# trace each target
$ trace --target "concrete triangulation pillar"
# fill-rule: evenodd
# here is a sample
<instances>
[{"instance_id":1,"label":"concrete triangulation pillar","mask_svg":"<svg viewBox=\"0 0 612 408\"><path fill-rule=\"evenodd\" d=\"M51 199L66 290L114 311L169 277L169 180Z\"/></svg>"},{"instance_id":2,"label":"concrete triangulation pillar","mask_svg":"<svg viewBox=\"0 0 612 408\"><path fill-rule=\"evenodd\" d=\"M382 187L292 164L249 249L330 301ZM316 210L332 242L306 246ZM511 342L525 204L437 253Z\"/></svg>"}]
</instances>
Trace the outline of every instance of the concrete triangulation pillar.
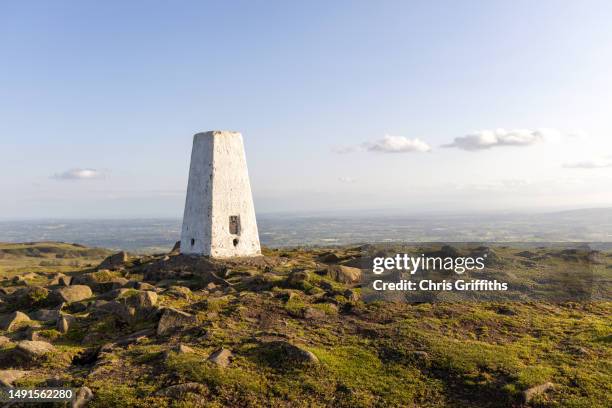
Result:
<instances>
[{"instance_id":1,"label":"concrete triangulation pillar","mask_svg":"<svg viewBox=\"0 0 612 408\"><path fill-rule=\"evenodd\" d=\"M243 143L241 133L226 131L210 131L203 133L199 133L194 136L182 230L180 250L182 254L192 254L209 256L219 258L256 256L261 254L258 232Z\"/></svg>"}]
</instances>

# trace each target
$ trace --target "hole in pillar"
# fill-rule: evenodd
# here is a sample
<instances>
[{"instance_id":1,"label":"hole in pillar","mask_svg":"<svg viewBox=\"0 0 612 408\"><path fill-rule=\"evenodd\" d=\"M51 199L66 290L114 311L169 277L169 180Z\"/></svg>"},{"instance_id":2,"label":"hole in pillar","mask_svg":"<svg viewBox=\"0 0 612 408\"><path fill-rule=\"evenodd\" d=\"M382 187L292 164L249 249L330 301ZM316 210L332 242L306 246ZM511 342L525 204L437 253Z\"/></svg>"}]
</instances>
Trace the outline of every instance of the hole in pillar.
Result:
<instances>
[{"instance_id":1,"label":"hole in pillar","mask_svg":"<svg viewBox=\"0 0 612 408\"><path fill-rule=\"evenodd\" d=\"M238 215L234 215L236 216L229 216L229 230L230 234L235 235L240 235L241 231L240 216Z\"/></svg>"},{"instance_id":2,"label":"hole in pillar","mask_svg":"<svg viewBox=\"0 0 612 408\"><path fill-rule=\"evenodd\" d=\"M235 248L238 244L239 242L239 241L236 237L234 240L233 238L233 244Z\"/></svg>"},{"instance_id":3,"label":"hole in pillar","mask_svg":"<svg viewBox=\"0 0 612 408\"><path fill-rule=\"evenodd\" d=\"M194 246L195 244L195 239L192 238L190 244L191 242L191 246Z\"/></svg>"}]
</instances>

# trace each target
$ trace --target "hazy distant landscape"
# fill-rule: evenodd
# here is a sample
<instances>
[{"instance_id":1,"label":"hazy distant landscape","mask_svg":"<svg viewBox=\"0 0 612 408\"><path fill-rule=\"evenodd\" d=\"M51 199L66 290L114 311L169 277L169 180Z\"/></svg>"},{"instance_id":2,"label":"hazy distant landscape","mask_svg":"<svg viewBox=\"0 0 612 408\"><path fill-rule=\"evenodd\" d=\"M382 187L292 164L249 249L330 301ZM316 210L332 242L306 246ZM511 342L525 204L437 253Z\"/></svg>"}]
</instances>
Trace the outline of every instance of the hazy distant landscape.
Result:
<instances>
[{"instance_id":1,"label":"hazy distant landscape","mask_svg":"<svg viewBox=\"0 0 612 408\"><path fill-rule=\"evenodd\" d=\"M333 215L278 214L258 216L258 225L262 244L269 247L341 245L354 243L399 241L420 242L480 241L485 242L547 242L551 241L605 243L612 243L612 209L587 209L541 214L522 214L424 215L369 215L365 214ZM142 252L167 251L180 237L181 219L72 220L50 220L0 221L0 242L56 241L73 242L91 246Z\"/></svg>"}]
</instances>

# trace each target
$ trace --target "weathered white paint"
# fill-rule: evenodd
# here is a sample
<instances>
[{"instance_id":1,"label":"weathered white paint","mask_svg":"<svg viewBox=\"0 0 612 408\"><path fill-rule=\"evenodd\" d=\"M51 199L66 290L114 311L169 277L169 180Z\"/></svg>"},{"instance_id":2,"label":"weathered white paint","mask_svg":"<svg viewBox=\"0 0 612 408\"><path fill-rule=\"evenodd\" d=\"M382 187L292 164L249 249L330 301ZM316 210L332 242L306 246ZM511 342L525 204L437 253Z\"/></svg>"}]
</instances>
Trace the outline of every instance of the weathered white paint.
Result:
<instances>
[{"instance_id":1,"label":"weathered white paint","mask_svg":"<svg viewBox=\"0 0 612 408\"><path fill-rule=\"evenodd\" d=\"M181 237L181 253L203 255L219 258L253 256L260 255L260 246L242 136L239 132L219 131L211 131L195 134L193 143L185 209ZM240 234L230 234L230 216L240 216Z\"/></svg>"}]
</instances>

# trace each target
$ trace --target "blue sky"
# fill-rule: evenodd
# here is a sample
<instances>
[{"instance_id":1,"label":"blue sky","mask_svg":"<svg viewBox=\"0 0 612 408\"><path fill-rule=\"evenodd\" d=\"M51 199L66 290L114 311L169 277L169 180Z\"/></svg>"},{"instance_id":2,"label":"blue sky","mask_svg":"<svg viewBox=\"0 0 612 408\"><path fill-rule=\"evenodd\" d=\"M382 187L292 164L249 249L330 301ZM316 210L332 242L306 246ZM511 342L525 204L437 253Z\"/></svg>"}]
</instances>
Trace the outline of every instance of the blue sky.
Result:
<instances>
[{"instance_id":1,"label":"blue sky","mask_svg":"<svg viewBox=\"0 0 612 408\"><path fill-rule=\"evenodd\" d=\"M0 192L1 218L182 216L192 134L209 129L229 129L243 132L257 212L387 209L407 212L578 208L612 205L612 74L612 3L605 1L342 2L66 1L0 2Z\"/></svg>"}]
</instances>

